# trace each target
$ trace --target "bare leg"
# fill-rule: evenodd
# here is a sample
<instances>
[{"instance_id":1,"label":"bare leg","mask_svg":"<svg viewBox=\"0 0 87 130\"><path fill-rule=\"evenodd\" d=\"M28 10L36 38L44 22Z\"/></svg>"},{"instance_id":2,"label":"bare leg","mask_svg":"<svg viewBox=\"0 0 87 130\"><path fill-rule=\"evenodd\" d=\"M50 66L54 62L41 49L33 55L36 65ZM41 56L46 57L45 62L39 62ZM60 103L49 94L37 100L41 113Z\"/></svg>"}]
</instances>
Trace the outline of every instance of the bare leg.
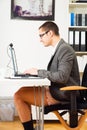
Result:
<instances>
[{"instance_id":1,"label":"bare leg","mask_svg":"<svg viewBox=\"0 0 87 130\"><path fill-rule=\"evenodd\" d=\"M40 93L38 93L38 88L35 88L35 92L33 87L23 87L17 91L14 96L14 100L16 108L17 108L18 114L20 118L21 122L26 122L30 120L31 120L31 105L35 105L40 106L41 104L40 100L41 98L41 90L40 88ZM46 98L46 96L44 96L44 104L47 105L48 105ZM36 105L35 102L35 98L36 100Z\"/></svg>"},{"instance_id":2,"label":"bare leg","mask_svg":"<svg viewBox=\"0 0 87 130\"><path fill-rule=\"evenodd\" d=\"M24 128L24 130L33 130L33 122L31 118L32 113L31 110L31 105L34 105L41 106L41 102L42 94L41 89L39 86L39 91L38 93L38 88L32 87L23 87L21 88L15 93L14 98L15 105L17 109L18 113L19 116ZM49 91L49 89L45 89L44 102L44 104L45 106L57 103L59 102L57 101L53 98L52 97Z\"/></svg>"}]
</instances>

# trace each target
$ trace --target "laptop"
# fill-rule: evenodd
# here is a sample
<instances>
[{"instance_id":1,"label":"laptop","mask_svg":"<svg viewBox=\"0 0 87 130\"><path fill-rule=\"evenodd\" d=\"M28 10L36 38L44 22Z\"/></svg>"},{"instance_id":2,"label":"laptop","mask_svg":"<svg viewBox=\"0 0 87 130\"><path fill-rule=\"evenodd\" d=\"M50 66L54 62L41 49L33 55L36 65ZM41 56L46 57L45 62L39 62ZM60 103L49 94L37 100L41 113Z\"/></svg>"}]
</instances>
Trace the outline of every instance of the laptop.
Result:
<instances>
[{"instance_id":1,"label":"laptop","mask_svg":"<svg viewBox=\"0 0 87 130\"><path fill-rule=\"evenodd\" d=\"M14 75L13 77L16 78L14 77L18 78L16 77L21 78L36 78L34 79L38 78L42 78L37 75L28 74L20 73L19 74L18 68L16 56L15 49L14 50L12 42L9 46L9 47L11 54L11 58L13 67Z\"/></svg>"}]
</instances>

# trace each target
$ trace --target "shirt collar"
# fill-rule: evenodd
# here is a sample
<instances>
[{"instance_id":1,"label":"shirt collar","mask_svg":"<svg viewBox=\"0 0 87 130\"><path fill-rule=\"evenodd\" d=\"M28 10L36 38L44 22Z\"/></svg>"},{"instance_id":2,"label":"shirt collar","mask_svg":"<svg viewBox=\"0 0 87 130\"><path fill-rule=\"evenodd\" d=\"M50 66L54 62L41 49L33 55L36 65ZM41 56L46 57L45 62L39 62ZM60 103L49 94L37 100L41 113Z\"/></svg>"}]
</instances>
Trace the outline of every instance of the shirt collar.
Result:
<instances>
[{"instance_id":1,"label":"shirt collar","mask_svg":"<svg viewBox=\"0 0 87 130\"><path fill-rule=\"evenodd\" d=\"M55 45L54 47L53 45L52 54L53 56L54 54L58 44L60 41L60 39Z\"/></svg>"}]
</instances>

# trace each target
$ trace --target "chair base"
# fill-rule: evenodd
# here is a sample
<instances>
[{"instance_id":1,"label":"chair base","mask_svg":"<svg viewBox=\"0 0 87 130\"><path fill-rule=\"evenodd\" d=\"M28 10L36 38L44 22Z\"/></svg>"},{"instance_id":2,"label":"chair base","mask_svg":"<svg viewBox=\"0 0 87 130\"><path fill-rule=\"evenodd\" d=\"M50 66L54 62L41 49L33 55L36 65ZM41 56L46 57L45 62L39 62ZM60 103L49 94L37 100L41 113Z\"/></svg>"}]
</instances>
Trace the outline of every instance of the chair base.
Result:
<instances>
[{"instance_id":1,"label":"chair base","mask_svg":"<svg viewBox=\"0 0 87 130\"><path fill-rule=\"evenodd\" d=\"M80 116L80 117L78 121L78 126L73 128L71 128L63 118L58 111L52 111L57 117L65 128L68 130L80 130L80 129L82 126L87 116L87 111L85 111L85 114Z\"/></svg>"}]
</instances>

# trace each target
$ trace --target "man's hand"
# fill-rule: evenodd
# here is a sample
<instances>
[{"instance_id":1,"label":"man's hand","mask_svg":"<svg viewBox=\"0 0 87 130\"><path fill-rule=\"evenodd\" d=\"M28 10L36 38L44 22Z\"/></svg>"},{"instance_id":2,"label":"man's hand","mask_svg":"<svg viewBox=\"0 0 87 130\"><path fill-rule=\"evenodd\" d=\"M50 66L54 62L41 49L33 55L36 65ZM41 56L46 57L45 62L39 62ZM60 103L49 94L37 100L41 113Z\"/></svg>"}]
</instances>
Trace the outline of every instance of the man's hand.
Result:
<instances>
[{"instance_id":1,"label":"man's hand","mask_svg":"<svg viewBox=\"0 0 87 130\"><path fill-rule=\"evenodd\" d=\"M30 68L32 69L25 70L24 73L27 74L38 75L38 70L35 68Z\"/></svg>"}]
</instances>

